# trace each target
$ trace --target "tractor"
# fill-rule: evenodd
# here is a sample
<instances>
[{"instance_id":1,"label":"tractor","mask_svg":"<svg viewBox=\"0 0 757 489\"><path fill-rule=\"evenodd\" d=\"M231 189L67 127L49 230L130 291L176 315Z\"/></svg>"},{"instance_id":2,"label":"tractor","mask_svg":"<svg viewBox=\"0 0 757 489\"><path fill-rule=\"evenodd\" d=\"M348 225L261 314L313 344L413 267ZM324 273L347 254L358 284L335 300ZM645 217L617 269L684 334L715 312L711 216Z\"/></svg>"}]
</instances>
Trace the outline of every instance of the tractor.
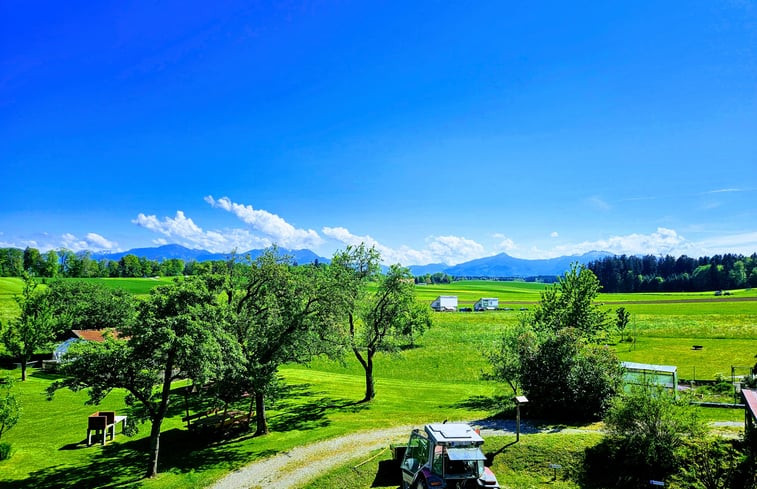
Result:
<instances>
[{"instance_id":1,"label":"tractor","mask_svg":"<svg viewBox=\"0 0 757 489\"><path fill-rule=\"evenodd\" d=\"M465 423L446 423L426 424L424 430L414 429L406 446L396 447L395 457L400 463L402 479L402 489L462 489L485 488L499 489L499 485L495 476L485 464L486 458L480 448L484 441L479 432Z\"/></svg>"}]
</instances>

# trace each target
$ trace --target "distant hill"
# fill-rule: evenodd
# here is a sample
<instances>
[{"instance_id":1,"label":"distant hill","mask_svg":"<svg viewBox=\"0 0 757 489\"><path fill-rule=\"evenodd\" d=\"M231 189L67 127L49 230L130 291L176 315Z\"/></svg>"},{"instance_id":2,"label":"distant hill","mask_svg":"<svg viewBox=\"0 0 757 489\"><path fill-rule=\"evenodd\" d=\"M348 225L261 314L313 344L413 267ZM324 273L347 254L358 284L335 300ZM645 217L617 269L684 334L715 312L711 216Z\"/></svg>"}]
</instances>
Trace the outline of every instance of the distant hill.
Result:
<instances>
[{"instance_id":1,"label":"distant hill","mask_svg":"<svg viewBox=\"0 0 757 489\"><path fill-rule=\"evenodd\" d=\"M450 266L443 263L432 263L434 264L420 265L413 265L408 267L413 275L416 276L428 274L432 274L440 272L444 272Z\"/></svg>"},{"instance_id":2,"label":"distant hill","mask_svg":"<svg viewBox=\"0 0 757 489\"><path fill-rule=\"evenodd\" d=\"M131 254L136 256L158 261L169 259L181 259L186 262L193 261L227 260L232 253L215 253L199 249L192 249L176 244L169 244L156 247L146 248L136 248L116 253L91 253L91 258L97 260L105 259L114 260L120 260L123 256ZM295 262L299 264L312 263L316 261L323 263L329 263L330 259L319 256L309 249L291 250L284 248L279 248L280 254L291 256ZM253 259L258 257L266 250L258 249L237 253L238 257L243 258L248 255Z\"/></svg>"},{"instance_id":3,"label":"distant hill","mask_svg":"<svg viewBox=\"0 0 757 489\"><path fill-rule=\"evenodd\" d=\"M503 253L462 263L451 267L442 265L439 269L439 264L409 267L415 276L430 273L442 272L455 277L466 277L519 278L541 276L556 276L563 275L573 262L584 264L600 259L606 256L614 256L610 253L593 251L581 255L563 256L550 259L538 259L532 260L516 258Z\"/></svg>"},{"instance_id":4,"label":"distant hill","mask_svg":"<svg viewBox=\"0 0 757 489\"><path fill-rule=\"evenodd\" d=\"M503 253L450 266L442 263L409 266L411 273L416 276L440 272L457 277L522 278L540 276L560 276L575 262L585 264L613 254L593 251L582 255L565 256L549 259L532 260L516 258ZM147 248L136 248L116 253L91 253L91 258L98 260L103 259L118 260L128 254L158 261L175 258L190 261L227 260L231 253L213 253L206 250L192 249L176 244L167 244L162 246ZM279 247L280 253L291 256L296 263L303 264L316 262L330 263L330 259L320 256L308 249L291 250ZM253 259L259 257L265 250L260 248L237 253L238 257L243 258L248 255ZM381 266L384 272L389 268Z\"/></svg>"}]
</instances>

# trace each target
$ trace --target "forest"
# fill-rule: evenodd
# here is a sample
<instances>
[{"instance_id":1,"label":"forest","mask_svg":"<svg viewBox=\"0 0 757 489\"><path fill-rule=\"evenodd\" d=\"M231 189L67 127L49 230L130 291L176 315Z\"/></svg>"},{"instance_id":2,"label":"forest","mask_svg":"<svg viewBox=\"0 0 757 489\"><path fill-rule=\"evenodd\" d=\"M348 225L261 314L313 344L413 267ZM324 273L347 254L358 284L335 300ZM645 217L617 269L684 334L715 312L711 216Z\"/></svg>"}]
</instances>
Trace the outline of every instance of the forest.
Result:
<instances>
[{"instance_id":1,"label":"forest","mask_svg":"<svg viewBox=\"0 0 757 489\"><path fill-rule=\"evenodd\" d=\"M641 256L631 256L623 255L606 257L588 264L588 268L592 270L598 278L603 288L603 292L681 292L718 291L725 294L728 289L748 288L757 286L757 253L749 256L734 254L715 255L711 257L692 258L685 255L676 258L669 255L662 257L651 255Z\"/></svg>"}]
</instances>

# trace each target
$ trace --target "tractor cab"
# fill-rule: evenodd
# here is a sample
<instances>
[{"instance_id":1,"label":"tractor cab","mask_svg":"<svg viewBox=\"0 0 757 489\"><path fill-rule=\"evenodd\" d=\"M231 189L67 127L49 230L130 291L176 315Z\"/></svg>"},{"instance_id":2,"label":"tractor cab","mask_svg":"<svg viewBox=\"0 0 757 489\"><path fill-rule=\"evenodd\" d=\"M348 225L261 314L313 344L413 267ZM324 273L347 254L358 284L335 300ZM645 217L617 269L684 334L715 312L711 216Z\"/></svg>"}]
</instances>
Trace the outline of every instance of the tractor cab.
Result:
<instances>
[{"instance_id":1,"label":"tractor cab","mask_svg":"<svg viewBox=\"0 0 757 489\"><path fill-rule=\"evenodd\" d=\"M481 449L484 441L477 431L466 424L456 423L439 423L426 425L423 431L413 430L401 462L402 480L402 489L417 489L434 487L459 489L478 488L499 488L496 478L485 465L486 458Z\"/></svg>"}]
</instances>

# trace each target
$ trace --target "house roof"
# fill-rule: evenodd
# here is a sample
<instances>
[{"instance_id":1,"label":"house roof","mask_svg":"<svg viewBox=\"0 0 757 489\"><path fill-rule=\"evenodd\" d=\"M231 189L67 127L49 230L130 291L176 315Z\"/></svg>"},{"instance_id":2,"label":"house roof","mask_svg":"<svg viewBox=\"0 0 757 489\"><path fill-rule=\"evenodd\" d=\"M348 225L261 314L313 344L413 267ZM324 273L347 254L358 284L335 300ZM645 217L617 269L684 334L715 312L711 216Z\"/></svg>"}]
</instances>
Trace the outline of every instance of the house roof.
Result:
<instances>
[{"instance_id":1,"label":"house roof","mask_svg":"<svg viewBox=\"0 0 757 489\"><path fill-rule=\"evenodd\" d=\"M114 339L119 337L117 330L99 329L97 330L72 330L72 333L78 338L87 341L92 341L101 343L105 341L104 333L108 330Z\"/></svg>"},{"instance_id":2,"label":"house roof","mask_svg":"<svg viewBox=\"0 0 757 489\"><path fill-rule=\"evenodd\" d=\"M742 389L742 394L745 400L745 404L747 409L751 412L752 416L757 419L757 391L749 389Z\"/></svg>"}]
</instances>

